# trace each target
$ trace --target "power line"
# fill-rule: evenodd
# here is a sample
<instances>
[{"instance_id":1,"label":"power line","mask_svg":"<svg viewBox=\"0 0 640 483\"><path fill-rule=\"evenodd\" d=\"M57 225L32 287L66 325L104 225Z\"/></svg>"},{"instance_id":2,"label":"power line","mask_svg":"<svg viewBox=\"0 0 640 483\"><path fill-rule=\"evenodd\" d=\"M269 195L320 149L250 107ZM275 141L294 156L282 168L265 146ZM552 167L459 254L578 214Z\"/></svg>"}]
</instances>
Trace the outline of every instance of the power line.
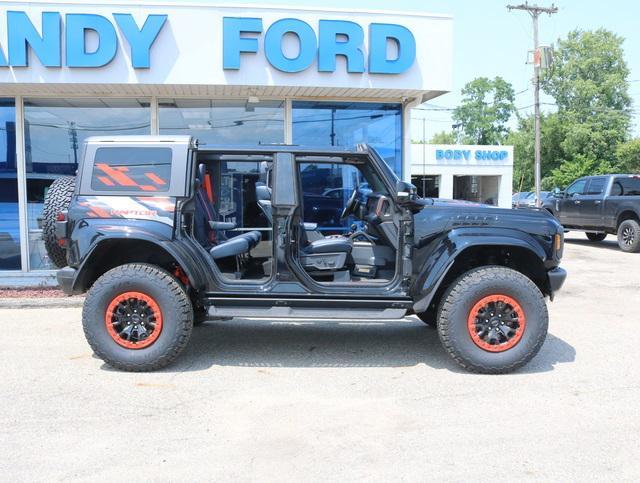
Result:
<instances>
[{"instance_id":1,"label":"power line","mask_svg":"<svg viewBox=\"0 0 640 483\"><path fill-rule=\"evenodd\" d=\"M415 107L414 110L423 111L443 111L448 112L453 111L456 109L454 108L425 108Z\"/></svg>"}]
</instances>

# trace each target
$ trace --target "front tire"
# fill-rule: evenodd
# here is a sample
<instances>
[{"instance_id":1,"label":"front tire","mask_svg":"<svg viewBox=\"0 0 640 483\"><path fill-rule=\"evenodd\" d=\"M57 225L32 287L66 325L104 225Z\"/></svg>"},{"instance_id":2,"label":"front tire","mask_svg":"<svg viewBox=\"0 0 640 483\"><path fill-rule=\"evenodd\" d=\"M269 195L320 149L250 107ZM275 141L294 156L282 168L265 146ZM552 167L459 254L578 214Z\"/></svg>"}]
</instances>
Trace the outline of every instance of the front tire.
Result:
<instances>
[{"instance_id":1,"label":"front tire","mask_svg":"<svg viewBox=\"0 0 640 483\"><path fill-rule=\"evenodd\" d=\"M586 236L590 241L594 242L598 242L602 241L606 238L607 234L605 233L586 232Z\"/></svg>"},{"instance_id":2,"label":"front tire","mask_svg":"<svg viewBox=\"0 0 640 483\"><path fill-rule=\"evenodd\" d=\"M193 310L189 297L177 280L161 268L146 264L127 264L112 269L99 278L88 293L83 308L83 326L86 338L96 355L108 364L120 370L136 372L157 370L168 365L176 359L188 343L193 327Z\"/></svg>"},{"instance_id":3,"label":"front tire","mask_svg":"<svg viewBox=\"0 0 640 483\"><path fill-rule=\"evenodd\" d=\"M543 294L529 278L519 272L505 267L491 266L474 269L462 275L452 283L443 295L438 314L438 332L444 348L459 365L472 372L495 374L511 372L526 364L537 354L545 340L548 328L548 313Z\"/></svg>"},{"instance_id":4,"label":"front tire","mask_svg":"<svg viewBox=\"0 0 640 483\"><path fill-rule=\"evenodd\" d=\"M622 251L633 253L640 251L640 225L635 219L629 219L622 222L619 226L617 232L618 245Z\"/></svg>"}]
</instances>

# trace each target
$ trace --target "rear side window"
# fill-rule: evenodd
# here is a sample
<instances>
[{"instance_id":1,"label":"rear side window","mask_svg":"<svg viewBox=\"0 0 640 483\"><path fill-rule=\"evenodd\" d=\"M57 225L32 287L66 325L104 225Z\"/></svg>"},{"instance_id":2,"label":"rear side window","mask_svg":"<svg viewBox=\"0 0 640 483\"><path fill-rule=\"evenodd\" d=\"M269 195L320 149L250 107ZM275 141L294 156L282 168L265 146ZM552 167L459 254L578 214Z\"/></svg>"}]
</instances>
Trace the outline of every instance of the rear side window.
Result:
<instances>
[{"instance_id":1,"label":"rear side window","mask_svg":"<svg viewBox=\"0 0 640 483\"><path fill-rule=\"evenodd\" d=\"M606 182L606 178L603 177L591 178L586 194L589 195L598 195L603 193Z\"/></svg>"},{"instance_id":2,"label":"rear side window","mask_svg":"<svg viewBox=\"0 0 640 483\"><path fill-rule=\"evenodd\" d=\"M170 148L151 147L145 148L137 147L133 148L121 147L104 147L96 150L91 180L91 189L97 191L109 191L144 192L150 194L168 191L170 186L172 152Z\"/></svg>"},{"instance_id":3,"label":"rear side window","mask_svg":"<svg viewBox=\"0 0 640 483\"><path fill-rule=\"evenodd\" d=\"M612 196L640 196L640 177L634 177L615 178L611 193Z\"/></svg>"}]
</instances>

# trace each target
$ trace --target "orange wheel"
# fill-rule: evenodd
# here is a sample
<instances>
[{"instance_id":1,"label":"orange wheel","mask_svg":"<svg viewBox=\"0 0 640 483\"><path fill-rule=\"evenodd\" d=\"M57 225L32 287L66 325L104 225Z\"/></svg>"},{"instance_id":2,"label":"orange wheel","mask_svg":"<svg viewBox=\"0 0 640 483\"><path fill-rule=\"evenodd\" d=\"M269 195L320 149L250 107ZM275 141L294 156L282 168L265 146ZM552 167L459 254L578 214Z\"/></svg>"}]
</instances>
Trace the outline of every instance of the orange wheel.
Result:
<instances>
[{"instance_id":1,"label":"orange wheel","mask_svg":"<svg viewBox=\"0 0 640 483\"><path fill-rule=\"evenodd\" d=\"M150 346L157 340L161 333L163 324L162 313L158 304L152 297L140 292L125 292L113 298L107 308L105 315L105 323L107 331L111 337L118 345L130 349L142 349Z\"/></svg>"},{"instance_id":2,"label":"orange wheel","mask_svg":"<svg viewBox=\"0 0 640 483\"><path fill-rule=\"evenodd\" d=\"M497 294L484 297L477 302L470 311L467 322L468 331L471 338L476 345L489 352L504 352L516 346L523 336L526 325L525 313L519 303L514 298L504 295Z\"/></svg>"}]
</instances>

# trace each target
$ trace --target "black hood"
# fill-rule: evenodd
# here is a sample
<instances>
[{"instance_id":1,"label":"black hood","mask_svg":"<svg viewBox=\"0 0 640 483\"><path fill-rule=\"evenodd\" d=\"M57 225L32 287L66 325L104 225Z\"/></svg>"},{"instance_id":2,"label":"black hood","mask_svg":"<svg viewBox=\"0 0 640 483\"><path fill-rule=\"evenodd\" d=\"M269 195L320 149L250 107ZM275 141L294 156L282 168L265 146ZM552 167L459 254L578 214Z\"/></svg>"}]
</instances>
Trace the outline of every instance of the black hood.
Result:
<instances>
[{"instance_id":1,"label":"black hood","mask_svg":"<svg viewBox=\"0 0 640 483\"><path fill-rule=\"evenodd\" d=\"M458 200L424 198L415 200L415 212L414 216L416 241L435 234L461 227L484 227L516 229L532 235L543 236L551 236L563 231L562 226L549 212L543 209L506 209L488 205Z\"/></svg>"}]
</instances>

